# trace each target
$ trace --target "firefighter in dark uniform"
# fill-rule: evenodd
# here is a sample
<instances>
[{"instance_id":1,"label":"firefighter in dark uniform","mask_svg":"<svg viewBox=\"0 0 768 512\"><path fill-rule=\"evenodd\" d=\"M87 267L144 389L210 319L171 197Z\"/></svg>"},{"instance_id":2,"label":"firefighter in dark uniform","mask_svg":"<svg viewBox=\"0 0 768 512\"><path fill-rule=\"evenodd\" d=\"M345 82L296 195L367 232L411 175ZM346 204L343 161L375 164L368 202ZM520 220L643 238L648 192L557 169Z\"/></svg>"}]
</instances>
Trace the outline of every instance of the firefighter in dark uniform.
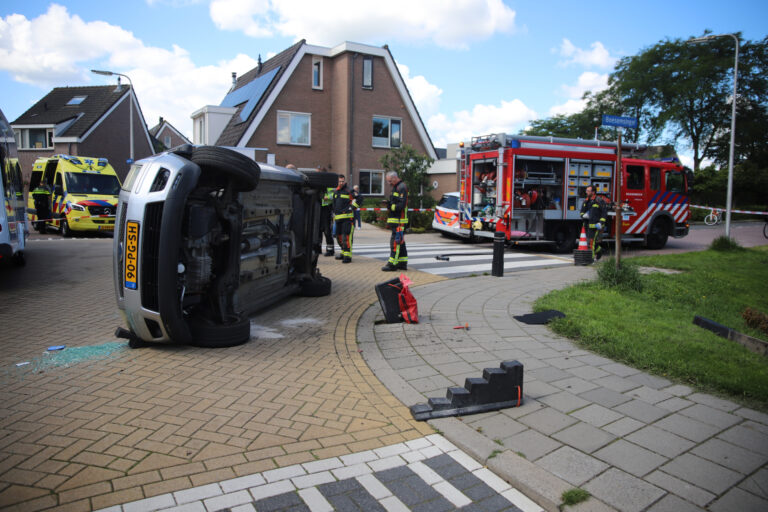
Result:
<instances>
[{"instance_id":1,"label":"firefighter in dark uniform","mask_svg":"<svg viewBox=\"0 0 768 512\"><path fill-rule=\"evenodd\" d=\"M326 243L326 250L324 254L326 256L334 256L334 243L332 233L332 215L333 209L332 205L333 199L334 187L328 187L321 200L320 225L320 236L321 242L324 235ZM318 168L317 172L327 172L325 168Z\"/></svg>"},{"instance_id":2,"label":"firefighter in dark uniform","mask_svg":"<svg viewBox=\"0 0 768 512\"><path fill-rule=\"evenodd\" d=\"M381 269L385 271L407 270L408 256L404 236L404 230L408 222L407 214L408 208L408 193L406 184L401 180L396 172L391 171L386 174L386 180L392 187L392 191L389 199L387 203L388 214L387 223L391 231L390 246L390 256L387 264Z\"/></svg>"},{"instance_id":3,"label":"firefighter in dark uniform","mask_svg":"<svg viewBox=\"0 0 768 512\"><path fill-rule=\"evenodd\" d=\"M586 198L581 209L581 214L592 251L593 258L598 261L602 255L602 249L601 244L603 229L606 223L607 209L606 203L596 195L595 189L592 185L586 188Z\"/></svg>"},{"instance_id":4,"label":"firefighter in dark uniform","mask_svg":"<svg viewBox=\"0 0 768 512\"><path fill-rule=\"evenodd\" d=\"M41 181L35 189L31 193L32 195L38 221L35 224L35 228L42 232L45 228L46 223L45 220L51 219L52 215L51 210L51 189L46 183Z\"/></svg>"},{"instance_id":5,"label":"firefighter in dark uniform","mask_svg":"<svg viewBox=\"0 0 768 512\"><path fill-rule=\"evenodd\" d=\"M335 257L341 259L343 263L350 263L352 254L352 243L354 228L354 213L359 206L357 202L357 194L349 189L344 175L339 175L338 187L334 190L332 203L337 240L341 249L341 254Z\"/></svg>"}]
</instances>

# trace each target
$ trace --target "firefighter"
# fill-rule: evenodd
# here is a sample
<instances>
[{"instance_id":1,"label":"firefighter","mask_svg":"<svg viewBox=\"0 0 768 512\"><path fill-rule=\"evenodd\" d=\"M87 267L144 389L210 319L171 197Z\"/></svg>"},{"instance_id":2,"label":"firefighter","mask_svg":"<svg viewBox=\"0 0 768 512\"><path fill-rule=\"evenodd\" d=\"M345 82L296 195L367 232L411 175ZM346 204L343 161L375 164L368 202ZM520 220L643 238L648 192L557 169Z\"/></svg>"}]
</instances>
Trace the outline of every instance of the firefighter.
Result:
<instances>
[{"instance_id":1,"label":"firefighter","mask_svg":"<svg viewBox=\"0 0 768 512\"><path fill-rule=\"evenodd\" d=\"M34 204L38 221L37 220L36 227L41 233L46 224L46 220L51 219L51 190L47 183L41 181L35 189L31 193L33 197Z\"/></svg>"},{"instance_id":2,"label":"firefighter","mask_svg":"<svg viewBox=\"0 0 768 512\"><path fill-rule=\"evenodd\" d=\"M326 247L325 256L334 256L334 244L332 232L332 214L333 208L332 204L333 200L334 187L328 187L321 200L320 225L320 234L321 244L323 236L325 237ZM327 172L325 168L317 168L317 172Z\"/></svg>"},{"instance_id":3,"label":"firefighter","mask_svg":"<svg viewBox=\"0 0 768 512\"><path fill-rule=\"evenodd\" d=\"M390 256L387 264L381 269L385 271L407 270L408 256L404 236L404 230L408 222L407 213L408 193L406 184L399 177L395 171L389 171L386 175L386 180L392 188L391 194L387 204L388 215L387 224L391 231L390 246Z\"/></svg>"},{"instance_id":4,"label":"firefighter","mask_svg":"<svg viewBox=\"0 0 768 512\"><path fill-rule=\"evenodd\" d=\"M593 259L598 260L602 257L602 249L601 245L603 228L605 226L607 213L607 207L602 198L598 197L593 186L588 186L586 190L586 198L581 209L581 215L592 250Z\"/></svg>"},{"instance_id":5,"label":"firefighter","mask_svg":"<svg viewBox=\"0 0 768 512\"><path fill-rule=\"evenodd\" d=\"M357 194L349 189L344 175L339 175L338 180L338 187L334 190L332 203L335 226L335 231L341 252L335 259L341 259L343 263L351 263L352 249L352 243L354 228L354 213L359 206L357 202Z\"/></svg>"}]
</instances>

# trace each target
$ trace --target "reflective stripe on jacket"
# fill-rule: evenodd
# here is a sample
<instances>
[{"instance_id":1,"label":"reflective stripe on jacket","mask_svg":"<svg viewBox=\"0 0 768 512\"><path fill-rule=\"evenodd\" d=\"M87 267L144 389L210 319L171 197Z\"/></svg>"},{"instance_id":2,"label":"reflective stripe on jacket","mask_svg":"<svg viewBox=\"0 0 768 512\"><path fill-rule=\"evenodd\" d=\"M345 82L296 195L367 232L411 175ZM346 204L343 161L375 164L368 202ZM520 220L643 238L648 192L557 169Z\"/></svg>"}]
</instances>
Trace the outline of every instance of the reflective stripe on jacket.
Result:
<instances>
[{"instance_id":1,"label":"reflective stripe on jacket","mask_svg":"<svg viewBox=\"0 0 768 512\"><path fill-rule=\"evenodd\" d=\"M389 203L387 223L390 224L407 224L408 220L407 213L408 194L407 187L404 181L400 180L394 187L390 196Z\"/></svg>"},{"instance_id":2,"label":"reflective stripe on jacket","mask_svg":"<svg viewBox=\"0 0 768 512\"><path fill-rule=\"evenodd\" d=\"M348 219L352 219L354 215L354 212L359 206L357 202L357 195L354 191L350 191L345 183L344 185L334 190L333 197L333 208L334 218L337 220Z\"/></svg>"}]
</instances>

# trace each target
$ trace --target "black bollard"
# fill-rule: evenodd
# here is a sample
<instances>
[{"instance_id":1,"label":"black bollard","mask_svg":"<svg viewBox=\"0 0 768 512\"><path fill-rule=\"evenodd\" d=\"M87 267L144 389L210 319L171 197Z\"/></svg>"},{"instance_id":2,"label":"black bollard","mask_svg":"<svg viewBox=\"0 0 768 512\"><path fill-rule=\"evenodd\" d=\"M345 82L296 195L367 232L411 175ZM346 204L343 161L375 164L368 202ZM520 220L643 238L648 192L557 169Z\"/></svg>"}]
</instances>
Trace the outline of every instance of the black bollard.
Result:
<instances>
[{"instance_id":1,"label":"black bollard","mask_svg":"<svg viewBox=\"0 0 768 512\"><path fill-rule=\"evenodd\" d=\"M492 276L497 277L503 277L504 271L504 249L506 238L505 233L496 231L494 235L492 270Z\"/></svg>"}]
</instances>

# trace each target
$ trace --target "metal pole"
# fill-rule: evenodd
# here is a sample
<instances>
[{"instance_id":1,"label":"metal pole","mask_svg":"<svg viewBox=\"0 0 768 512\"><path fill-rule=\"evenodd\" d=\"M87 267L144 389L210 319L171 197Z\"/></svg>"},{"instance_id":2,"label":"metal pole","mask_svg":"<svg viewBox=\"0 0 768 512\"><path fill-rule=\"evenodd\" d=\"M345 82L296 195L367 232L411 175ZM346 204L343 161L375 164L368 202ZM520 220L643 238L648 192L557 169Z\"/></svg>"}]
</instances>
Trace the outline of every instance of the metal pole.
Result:
<instances>
[{"instance_id":1,"label":"metal pole","mask_svg":"<svg viewBox=\"0 0 768 512\"><path fill-rule=\"evenodd\" d=\"M622 165L621 143L622 133L622 129L618 127L618 134L617 157L616 170L617 174L616 179L616 188L615 195L616 199L614 209L615 215L614 219L615 225L615 267L618 272L620 267L621 253L621 229L622 225L621 206L620 207L622 190L621 183L623 178Z\"/></svg>"},{"instance_id":2,"label":"metal pole","mask_svg":"<svg viewBox=\"0 0 768 512\"><path fill-rule=\"evenodd\" d=\"M498 231L494 233L492 268L492 276L497 277L503 277L504 271L504 247L506 239L505 232Z\"/></svg>"},{"instance_id":3,"label":"metal pole","mask_svg":"<svg viewBox=\"0 0 768 512\"><path fill-rule=\"evenodd\" d=\"M126 78L129 82L130 86L128 100L129 98L129 158L132 165L134 161L134 144L133 121L133 87L131 79L127 75L106 70L93 70L92 68L91 72L101 75L108 76L118 76Z\"/></svg>"},{"instance_id":4,"label":"metal pole","mask_svg":"<svg viewBox=\"0 0 768 512\"><path fill-rule=\"evenodd\" d=\"M727 190L726 215L725 233L726 237L730 237L731 210L732 206L733 170L734 152L735 132L737 93L738 56L739 52L739 41L735 34L727 34L734 38L735 44L734 79L733 84L732 113L729 158L728 185Z\"/></svg>"}]
</instances>

